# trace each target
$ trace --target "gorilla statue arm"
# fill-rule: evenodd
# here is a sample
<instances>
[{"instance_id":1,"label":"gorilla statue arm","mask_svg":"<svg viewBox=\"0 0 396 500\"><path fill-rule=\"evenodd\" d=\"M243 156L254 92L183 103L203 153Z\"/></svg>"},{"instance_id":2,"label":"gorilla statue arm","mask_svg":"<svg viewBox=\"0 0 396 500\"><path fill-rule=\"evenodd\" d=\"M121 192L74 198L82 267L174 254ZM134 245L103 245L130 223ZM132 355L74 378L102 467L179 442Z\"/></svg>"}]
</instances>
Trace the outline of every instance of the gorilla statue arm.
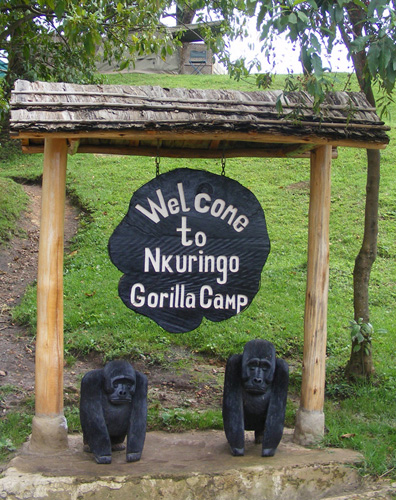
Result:
<instances>
[{"instance_id":1,"label":"gorilla statue arm","mask_svg":"<svg viewBox=\"0 0 396 500\"><path fill-rule=\"evenodd\" d=\"M232 454L236 456L240 456L244 455L244 421L243 400L241 378L242 355L232 355L227 361L225 375L223 399L223 421L226 437L230 445Z\"/></svg>"},{"instance_id":2,"label":"gorilla statue arm","mask_svg":"<svg viewBox=\"0 0 396 500\"><path fill-rule=\"evenodd\" d=\"M84 440L84 444L88 445L95 458L98 463L111 463L111 440L107 428L103 408L102 400L104 381L103 369L97 369L86 373L83 378L81 383L80 402L80 418Z\"/></svg>"},{"instance_id":3,"label":"gorilla statue arm","mask_svg":"<svg viewBox=\"0 0 396 500\"><path fill-rule=\"evenodd\" d=\"M227 362L224 385L223 404L223 420L225 433L233 455L239 456L244 454L244 430L255 430L256 443L262 441L262 456L270 456L274 455L283 433L288 384L288 367L286 362L276 358L274 346L270 342L260 339L250 341L246 344L242 355L232 355Z\"/></svg>"},{"instance_id":4,"label":"gorilla statue arm","mask_svg":"<svg viewBox=\"0 0 396 500\"><path fill-rule=\"evenodd\" d=\"M267 413L262 443L262 456L273 456L281 440L283 433L286 408L287 398L287 391L289 379L289 371L287 363L281 359L276 359L276 365L270 400Z\"/></svg>"},{"instance_id":5,"label":"gorilla statue arm","mask_svg":"<svg viewBox=\"0 0 396 500\"><path fill-rule=\"evenodd\" d=\"M127 436L127 447L126 454L127 462L131 462L140 460L144 444L146 432L147 414L147 377L143 374L136 372L136 388L133 400L133 403Z\"/></svg>"}]
</instances>

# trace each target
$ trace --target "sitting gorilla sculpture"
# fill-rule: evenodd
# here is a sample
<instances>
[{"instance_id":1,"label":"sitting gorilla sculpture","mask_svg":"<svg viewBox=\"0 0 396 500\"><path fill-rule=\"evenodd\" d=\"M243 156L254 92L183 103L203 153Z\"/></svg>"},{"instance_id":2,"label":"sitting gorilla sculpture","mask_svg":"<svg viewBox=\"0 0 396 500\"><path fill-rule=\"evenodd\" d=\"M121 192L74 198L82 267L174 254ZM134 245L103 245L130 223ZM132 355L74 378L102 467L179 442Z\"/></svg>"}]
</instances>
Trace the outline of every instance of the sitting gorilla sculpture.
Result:
<instances>
[{"instance_id":1,"label":"sitting gorilla sculpture","mask_svg":"<svg viewBox=\"0 0 396 500\"><path fill-rule=\"evenodd\" d=\"M273 456L282 437L284 423L289 376L287 363L283 360L276 358L274 345L265 340L258 339L249 341L245 346L242 354L234 355L229 358L226 365L223 400L223 420L225 433L233 455L238 456L244 455L244 430L255 430L255 443L262 443L262 456Z\"/></svg>"},{"instance_id":2,"label":"sitting gorilla sculpture","mask_svg":"<svg viewBox=\"0 0 396 500\"><path fill-rule=\"evenodd\" d=\"M140 460L145 438L147 414L147 377L143 374L135 371L131 364L122 360L116 360L107 363L103 369L92 370L84 375L81 384L80 411L80 418L83 434L85 449L92 452L98 464L111 464L111 451L125 449L123 443L126 435L126 461L131 462Z\"/></svg>"}]
</instances>

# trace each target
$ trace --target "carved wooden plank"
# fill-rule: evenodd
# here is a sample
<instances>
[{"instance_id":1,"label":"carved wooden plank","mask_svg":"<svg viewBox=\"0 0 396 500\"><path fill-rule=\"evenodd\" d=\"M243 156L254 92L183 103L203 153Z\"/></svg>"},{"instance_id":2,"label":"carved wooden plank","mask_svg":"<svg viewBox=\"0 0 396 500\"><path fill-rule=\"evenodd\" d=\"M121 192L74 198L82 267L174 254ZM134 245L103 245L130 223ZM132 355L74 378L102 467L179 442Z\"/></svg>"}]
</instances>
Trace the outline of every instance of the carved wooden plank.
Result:
<instances>
[{"instance_id":1,"label":"carved wooden plank","mask_svg":"<svg viewBox=\"0 0 396 500\"><path fill-rule=\"evenodd\" d=\"M364 137L360 140L343 139L333 140L323 137L318 137L308 134L291 136L283 134L277 131L271 132L246 132L220 131L214 130L210 132L198 131L194 132L181 130L148 130L144 131L140 130L103 130L89 131L83 130L79 131L67 130L60 132L56 132L20 131L11 133L11 137L22 139L28 138L35 139L44 139L45 137L62 138L68 139L77 138L81 139L90 138L108 139L147 140L153 139L186 141L203 140L211 141L213 140L240 141L253 142L265 144L279 143L292 144L308 144L317 145L334 144L334 146L354 147L367 149L368 140ZM370 148L375 149L384 149L388 144L378 140L378 142L370 142Z\"/></svg>"}]
</instances>

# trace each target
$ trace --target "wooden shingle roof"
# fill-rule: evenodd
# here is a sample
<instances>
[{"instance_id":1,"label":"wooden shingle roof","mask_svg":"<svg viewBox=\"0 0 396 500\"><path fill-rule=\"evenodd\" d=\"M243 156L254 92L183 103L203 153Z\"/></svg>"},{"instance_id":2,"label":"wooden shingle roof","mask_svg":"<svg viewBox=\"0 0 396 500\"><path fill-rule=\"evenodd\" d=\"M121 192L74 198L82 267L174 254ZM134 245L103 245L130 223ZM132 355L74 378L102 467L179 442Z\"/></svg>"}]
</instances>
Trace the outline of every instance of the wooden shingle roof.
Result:
<instances>
[{"instance_id":1,"label":"wooden shingle roof","mask_svg":"<svg viewBox=\"0 0 396 500\"><path fill-rule=\"evenodd\" d=\"M322 105L320 116L314 113L312 97L302 92L289 93L286 98L278 91L262 91L246 92L226 90L205 90L143 86L139 87L112 85L81 85L62 83L29 82L18 80L11 97L11 135L21 139L26 152L42 152L45 137L67 137L72 151L124 154L191 157L252 156L300 156L318 145L384 148L389 141L386 131L390 129L381 121L362 93L335 92L328 95L326 102ZM282 98L282 109L279 113L276 103Z\"/></svg>"}]
</instances>

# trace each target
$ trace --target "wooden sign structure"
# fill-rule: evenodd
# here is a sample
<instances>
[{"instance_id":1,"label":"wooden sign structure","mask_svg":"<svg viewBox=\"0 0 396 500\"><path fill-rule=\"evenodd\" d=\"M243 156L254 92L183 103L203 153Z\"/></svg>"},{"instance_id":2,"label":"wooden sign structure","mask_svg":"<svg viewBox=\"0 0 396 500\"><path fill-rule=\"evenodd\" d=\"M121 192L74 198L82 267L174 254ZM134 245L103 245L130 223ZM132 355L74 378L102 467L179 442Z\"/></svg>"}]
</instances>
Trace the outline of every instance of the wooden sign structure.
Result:
<instances>
[{"instance_id":1,"label":"wooden sign structure","mask_svg":"<svg viewBox=\"0 0 396 500\"><path fill-rule=\"evenodd\" d=\"M127 215L115 230L109 241L109 252L111 260L124 274L119 283L119 294L127 307L154 320L168 332L179 333L191 331L198 327L204 317L212 321L221 321L238 314L249 306L259 289L261 273L270 249L270 244L263 211L258 201L250 191L232 179L200 170L193 170L182 168L160 175L137 190L132 197Z\"/></svg>"},{"instance_id":2,"label":"wooden sign structure","mask_svg":"<svg viewBox=\"0 0 396 500\"><path fill-rule=\"evenodd\" d=\"M384 148L389 141L387 128L361 93L338 92L329 94L322 106L320 116L314 113L312 98L303 92L288 93L287 98L277 91L244 92L220 90L165 89L158 87L145 87L86 85L17 81L11 99L11 136L22 140L23 150L28 153L44 152L43 191L38 284L38 312L36 358L36 414L33 422L31 448L48 452L67 445L67 428L63 413L63 288L62 284L63 262L63 219L67 150L70 154L83 153L127 154L145 156L209 158L238 157L308 157L311 165L307 277L301 398L294 437L301 445L313 444L322 438L324 433L324 402L329 252L330 172L334 147L340 146L377 149ZM283 112L279 115L276 104L278 99L282 100Z\"/></svg>"}]
</instances>

